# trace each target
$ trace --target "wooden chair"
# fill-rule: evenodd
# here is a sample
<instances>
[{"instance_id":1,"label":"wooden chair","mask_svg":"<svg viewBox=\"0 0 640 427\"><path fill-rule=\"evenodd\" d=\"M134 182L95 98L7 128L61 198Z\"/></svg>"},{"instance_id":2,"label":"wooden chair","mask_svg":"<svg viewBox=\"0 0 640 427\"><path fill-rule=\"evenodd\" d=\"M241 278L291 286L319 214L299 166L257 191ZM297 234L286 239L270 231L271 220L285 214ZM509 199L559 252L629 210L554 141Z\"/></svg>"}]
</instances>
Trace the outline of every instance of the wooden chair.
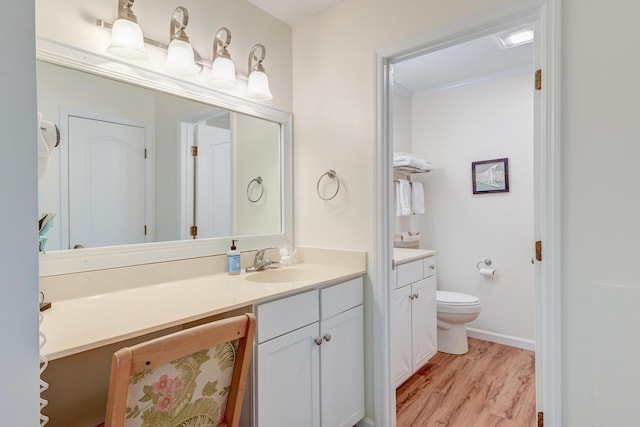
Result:
<instances>
[{"instance_id":1,"label":"wooden chair","mask_svg":"<svg viewBox=\"0 0 640 427\"><path fill-rule=\"evenodd\" d=\"M254 314L246 314L198 326L119 350L113 354L105 423L106 427L171 425L223 426L234 427L238 426L252 351L256 322Z\"/></svg>"}]
</instances>

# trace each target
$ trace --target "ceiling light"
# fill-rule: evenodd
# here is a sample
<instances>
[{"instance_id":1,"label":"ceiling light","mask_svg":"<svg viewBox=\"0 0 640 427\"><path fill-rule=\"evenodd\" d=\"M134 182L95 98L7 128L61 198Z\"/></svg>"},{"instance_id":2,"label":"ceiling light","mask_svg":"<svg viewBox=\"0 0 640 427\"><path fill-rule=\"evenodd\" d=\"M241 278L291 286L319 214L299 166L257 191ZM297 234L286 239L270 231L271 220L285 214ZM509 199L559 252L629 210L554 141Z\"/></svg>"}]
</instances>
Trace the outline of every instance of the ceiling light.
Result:
<instances>
[{"instance_id":1,"label":"ceiling light","mask_svg":"<svg viewBox=\"0 0 640 427\"><path fill-rule=\"evenodd\" d=\"M503 48L509 48L526 44L532 42L534 38L534 31L530 27L525 29L521 29L516 31L512 31L508 33L503 33L496 36L500 43Z\"/></svg>"},{"instance_id":2,"label":"ceiling light","mask_svg":"<svg viewBox=\"0 0 640 427\"><path fill-rule=\"evenodd\" d=\"M249 73L247 91L247 97L257 100L269 100L273 98L269 86L269 80L262 63L266 54L266 50L264 46L260 44L256 44L251 49L248 61L248 71ZM260 56L257 55L257 51L260 51Z\"/></svg>"},{"instance_id":3,"label":"ceiling light","mask_svg":"<svg viewBox=\"0 0 640 427\"><path fill-rule=\"evenodd\" d=\"M112 29L111 42L107 49L108 52L118 56L134 59L146 58L147 54L145 48L143 34L136 17L132 10L134 0L119 0L119 7L118 18L113 24Z\"/></svg>"},{"instance_id":4,"label":"ceiling light","mask_svg":"<svg viewBox=\"0 0 640 427\"><path fill-rule=\"evenodd\" d=\"M218 30L214 39L213 50L213 58L211 76L208 82L211 86L222 89L233 89L237 86L235 66L231 58L227 48L231 40L231 33L225 26Z\"/></svg>"}]
</instances>

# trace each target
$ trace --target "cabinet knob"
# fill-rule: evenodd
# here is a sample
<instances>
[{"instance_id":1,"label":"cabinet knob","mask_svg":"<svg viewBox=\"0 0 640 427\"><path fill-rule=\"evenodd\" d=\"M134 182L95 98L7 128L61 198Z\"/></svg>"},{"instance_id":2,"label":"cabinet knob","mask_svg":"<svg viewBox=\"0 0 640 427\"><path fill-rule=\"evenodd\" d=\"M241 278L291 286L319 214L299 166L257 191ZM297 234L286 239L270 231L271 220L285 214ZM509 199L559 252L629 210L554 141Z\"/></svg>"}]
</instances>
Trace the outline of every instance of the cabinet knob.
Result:
<instances>
[{"instance_id":1,"label":"cabinet knob","mask_svg":"<svg viewBox=\"0 0 640 427\"><path fill-rule=\"evenodd\" d=\"M435 265L433 264L429 266L430 270L434 270L435 269Z\"/></svg>"},{"instance_id":2,"label":"cabinet knob","mask_svg":"<svg viewBox=\"0 0 640 427\"><path fill-rule=\"evenodd\" d=\"M415 299L419 298L419 294L417 292L415 295L414 293L414 298L417 298Z\"/></svg>"},{"instance_id":3,"label":"cabinet knob","mask_svg":"<svg viewBox=\"0 0 640 427\"><path fill-rule=\"evenodd\" d=\"M330 333L326 333L323 338L324 338L324 340L328 342L330 341L332 337Z\"/></svg>"},{"instance_id":4,"label":"cabinet knob","mask_svg":"<svg viewBox=\"0 0 640 427\"><path fill-rule=\"evenodd\" d=\"M409 299L412 300L416 297L412 294L410 296L409 294Z\"/></svg>"},{"instance_id":5,"label":"cabinet knob","mask_svg":"<svg viewBox=\"0 0 640 427\"><path fill-rule=\"evenodd\" d=\"M314 341L318 346L322 344L323 340L321 337L317 337Z\"/></svg>"}]
</instances>

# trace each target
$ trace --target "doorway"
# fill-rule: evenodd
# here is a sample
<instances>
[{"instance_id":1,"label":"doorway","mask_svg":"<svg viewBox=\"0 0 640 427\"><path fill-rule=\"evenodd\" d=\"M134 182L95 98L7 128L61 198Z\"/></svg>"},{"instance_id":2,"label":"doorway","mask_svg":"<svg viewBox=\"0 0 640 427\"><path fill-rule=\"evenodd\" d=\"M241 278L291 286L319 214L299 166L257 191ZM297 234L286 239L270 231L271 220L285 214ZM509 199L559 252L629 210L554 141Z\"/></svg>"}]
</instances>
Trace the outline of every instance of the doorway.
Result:
<instances>
[{"instance_id":1,"label":"doorway","mask_svg":"<svg viewBox=\"0 0 640 427\"><path fill-rule=\"evenodd\" d=\"M378 68L377 79L380 90L378 98L378 158L376 182L380 189L376 205L381 209L376 221L380 236L377 242L380 246L376 253L379 267L377 271L382 282L388 282L391 278L393 226L394 222L391 210L393 203L392 179L393 129L390 114L393 108L392 93L392 65L397 62L533 22L541 23L540 37L536 37L536 59L547 77L546 83L536 95L535 108L534 138L537 143L534 155L534 179L536 183L534 194L534 209L535 239L545 241L545 264L536 264L535 322L537 407L539 412L544 409L546 425L560 425L560 334L558 326L560 322L559 263L559 159L557 105L559 95L557 87L558 73L557 45L558 5L552 1L542 7L523 10L519 12L473 20L433 34L424 35L421 41L413 41L411 46L404 45L378 52ZM379 299L389 302L389 295L381 295L387 290L381 285ZM395 396L390 392L391 409L395 409ZM534 241L530 243L532 255ZM388 337L388 322L385 327ZM394 387L388 383L389 391ZM395 418L393 413L389 418Z\"/></svg>"},{"instance_id":2,"label":"doorway","mask_svg":"<svg viewBox=\"0 0 640 427\"><path fill-rule=\"evenodd\" d=\"M61 218L62 248L72 249L152 242L153 226L150 210L151 198L150 169L149 164L151 133L149 124L85 111L61 110L63 135L67 138L61 148Z\"/></svg>"}]
</instances>

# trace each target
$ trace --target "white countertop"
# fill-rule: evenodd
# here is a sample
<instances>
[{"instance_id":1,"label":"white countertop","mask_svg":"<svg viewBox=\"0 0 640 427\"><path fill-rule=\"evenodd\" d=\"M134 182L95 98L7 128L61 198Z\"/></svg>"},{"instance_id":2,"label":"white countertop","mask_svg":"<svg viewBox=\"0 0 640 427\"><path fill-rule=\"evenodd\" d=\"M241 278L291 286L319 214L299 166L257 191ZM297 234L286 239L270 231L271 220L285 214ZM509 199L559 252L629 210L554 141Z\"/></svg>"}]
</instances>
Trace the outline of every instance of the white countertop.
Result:
<instances>
[{"instance_id":1,"label":"white countertop","mask_svg":"<svg viewBox=\"0 0 640 427\"><path fill-rule=\"evenodd\" d=\"M416 260L422 259L436 254L435 250L414 249L402 248L394 248L393 252L394 264L395 266L403 264Z\"/></svg>"},{"instance_id":2,"label":"white countertop","mask_svg":"<svg viewBox=\"0 0 640 427\"><path fill-rule=\"evenodd\" d=\"M337 283L363 275L366 271L362 268L303 263L282 269L302 269L309 279L279 283L255 283L246 279L251 275L259 275L263 272L234 274L215 274L186 279L55 302L50 309L43 312L44 318L40 328L48 339L41 352L51 360L99 347L246 306Z\"/></svg>"}]
</instances>

